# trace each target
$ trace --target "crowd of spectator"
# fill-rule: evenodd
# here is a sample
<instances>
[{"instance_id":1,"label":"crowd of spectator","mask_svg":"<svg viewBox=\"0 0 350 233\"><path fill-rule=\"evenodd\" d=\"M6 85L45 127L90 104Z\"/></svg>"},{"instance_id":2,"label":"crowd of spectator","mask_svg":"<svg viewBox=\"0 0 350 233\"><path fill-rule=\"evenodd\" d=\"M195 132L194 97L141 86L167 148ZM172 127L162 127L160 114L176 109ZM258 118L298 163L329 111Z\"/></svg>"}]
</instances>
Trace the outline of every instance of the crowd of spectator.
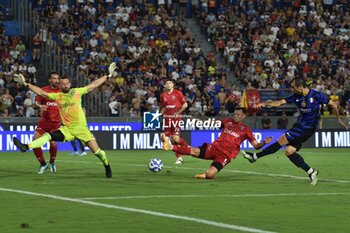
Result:
<instances>
[{"instance_id":1,"label":"crowd of spectator","mask_svg":"<svg viewBox=\"0 0 350 233\"><path fill-rule=\"evenodd\" d=\"M70 77L83 81L77 85L84 85L105 73L109 64L114 61L118 64L118 72L101 89L110 109L110 116L139 117L145 111L154 111L159 108L159 102L165 80L172 77L177 83L177 88L181 90L189 103L188 114L198 116L224 116L232 113L239 101L242 90L228 82L228 74L241 81L245 88L270 89L282 90L290 87L290 79L300 76L306 78L311 87L324 92L338 99L349 115L350 80L349 47L350 25L349 2L344 0L337 1L301 0L261 0L255 1L225 0L221 1L203 0L193 7L195 16L215 51L205 55L184 21L186 8L190 4L182 0L163 1L159 0L154 3L149 1L77 0L37 1L34 7L44 25L42 32L50 32L54 41L61 48L63 55L68 62L78 67L78 77ZM215 52L221 54L225 61L224 65L218 64L215 58ZM14 72L12 65L21 66L23 62L14 60L8 70ZM34 59L40 59L40 54L36 50ZM10 114L15 115L19 112L10 110ZM15 97L17 92L9 92ZM17 49L11 45L8 49Z\"/></svg>"},{"instance_id":2,"label":"crowd of spectator","mask_svg":"<svg viewBox=\"0 0 350 233\"><path fill-rule=\"evenodd\" d=\"M236 78L241 80L247 88L268 89L286 89L290 87L290 80L296 77L303 77L312 88L321 91L338 98L345 112L349 113L349 97L350 73L350 12L350 2L345 0L275 0L241 1L235 0L216 5L201 4L198 9L197 16L203 32L207 34L208 39L222 56Z\"/></svg>"},{"instance_id":3,"label":"crowd of spectator","mask_svg":"<svg viewBox=\"0 0 350 233\"><path fill-rule=\"evenodd\" d=\"M35 110L33 114L33 105L29 103L29 98L34 101L34 97L28 96L25 88L19 86L14 82L12 77L14 73L20 72L26 75L31 83L36 83L35 75L36 73L36 68L31 62L31 54L24 43L19 36L9 36L5 35L5 28L0 24L0 117L21 116L26 116L28 117L37 115Z\"/></svg>"},{"instance_id":4,"label":"crowd of spectator","mask_svg":"<svg viewBox=\"0 0 350 233\"><path fill-rule=\"evenodd\" d=\"M65 57L72 63L76 64L79 71L78 80L84 80L77 85L83 85L95 79L106 71L109 64L114 61L118 64L118 71L113 79L101 88L105 98L110 102L111 116L142 116L143 111L154 111L159 108L160 98L164 83L169 77L177 81L177 86L184 94L190 106L187 112L192 115L201 115L205 113L209 115L226 115L233 110L237 102L235 90L227 81L226 70L215 62L213 54L205 54L196 42L190 30L184 26L185 5L183 1L171 2L158 1L156 6L150 3L124 1L123 3L115 1L61 1L57 4L36 5L36 11L45 25L48 32L52 33L55 41L62 49Z\"/></svg>"}]
</instances>

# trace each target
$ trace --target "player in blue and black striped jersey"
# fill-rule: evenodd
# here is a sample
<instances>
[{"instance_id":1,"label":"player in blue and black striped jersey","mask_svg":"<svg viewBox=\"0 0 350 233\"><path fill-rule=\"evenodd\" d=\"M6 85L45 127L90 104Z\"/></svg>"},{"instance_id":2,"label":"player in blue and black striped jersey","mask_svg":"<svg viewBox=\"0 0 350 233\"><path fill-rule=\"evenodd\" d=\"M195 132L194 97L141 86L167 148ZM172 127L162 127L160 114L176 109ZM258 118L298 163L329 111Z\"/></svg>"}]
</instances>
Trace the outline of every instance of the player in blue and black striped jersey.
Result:
<instances>
[{"instance_id":1,"label":"player in blue and black striped jersey","mask_svg":"<svg viewBox=\"0 0 350 233\"><path fill-rule=\"evenodd\" d=\"M313 135L319 123L321 113L320 112L321 105L327 104L332 108L332 112L335 116L340 126L347 129L346 124L341 120L336 102L330 100L328 96L318 91L308 88L305 81L300 78L294 78L291 83L293 94L287 98L275 101L270 101L259 103L256 108L269 107L277 107L287 103L294 103L299 108L300 114L296 122L291 129L287 130L277 141L264 149L260 152L254 153L242 151L244 157L252 163L264 156L274 153L279 150L282 146L286 145L285 153L292 163L298 167L302 168L306 172L307 172L312 185L316 185L317 181L318 170L312 168L306 163L301 155L297 153L301 148L303 143Z\"/></svg>"}]
</instances>

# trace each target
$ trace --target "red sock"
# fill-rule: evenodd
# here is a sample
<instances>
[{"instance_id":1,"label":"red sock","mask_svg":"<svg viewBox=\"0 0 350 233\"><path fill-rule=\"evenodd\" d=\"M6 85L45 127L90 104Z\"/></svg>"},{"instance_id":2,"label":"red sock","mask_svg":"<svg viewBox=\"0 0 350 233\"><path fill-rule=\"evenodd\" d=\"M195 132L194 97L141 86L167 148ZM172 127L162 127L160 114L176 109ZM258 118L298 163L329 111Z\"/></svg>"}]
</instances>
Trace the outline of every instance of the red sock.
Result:
<instances>
[{"instance_id":1,"label":"red sock","mask_svg":"<svg viewBox=\"0 0 350 233\"><path fill-rule=\"evenodd\" d=\"M44 164L46 163L44 158L42 149L40 148L37 148L33 149L33 150L36 157L39 162L39 163Z\"/></svg>"},{"instance_id":2,"label":"red sock","mask_svg":"<svg viewBox=\"0 0 350 233\"><path fill-rule=\"evenodd\" d=\"M191 147L179 145L175 145L173 146L173 150L176 154L180 154L180 158L181 156L182 155L190 155L191 153Z\"/></svg>"},{"instance_id":3,"label":"red sock","mask_svg":"<svg viewBox=\"0 0 350 233\"><path fill-rule=\"evenodd\" d=\"M50 163L54 163L56 158L57 152L57 144L55 142L51 142L50 145L50 151L49 149L50 155Z\"/></svg>"},{"instance_id":4,"label":"red sock","mask_svg":"<svg viewBox=\"0 0 350 233\"><path fill-rule=\"evenodd\" d=\"M180 138L178 143L176 144L181 145L188 146L189 144L182 138Z\"/></svg>"}]
</instances>

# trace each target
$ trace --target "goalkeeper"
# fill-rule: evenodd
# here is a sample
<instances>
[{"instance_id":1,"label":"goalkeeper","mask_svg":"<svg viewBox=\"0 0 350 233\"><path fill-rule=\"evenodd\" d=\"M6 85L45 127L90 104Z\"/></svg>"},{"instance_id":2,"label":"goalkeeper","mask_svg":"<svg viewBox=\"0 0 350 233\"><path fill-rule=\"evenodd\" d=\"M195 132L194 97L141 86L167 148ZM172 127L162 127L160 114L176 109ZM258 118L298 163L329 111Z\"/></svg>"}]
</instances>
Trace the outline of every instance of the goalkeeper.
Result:
<instances>
[{"instance_id":1,"label":"goalkeeper","mask_svg":"<svg viewBox=\"0 0 350 233\"><path fill-rule=\"evenodd\" d=\"M88 128L85 115L82 106L81 107L82 96L102 85L107 79L107 78L112 76L117 65L113 62L109 67L109 75L103 76L84 87L80 88L71 88L71 83L69 77L60 77L59 85L61 92L55 93L48 93L36 86L26 82L22 74L15 74L14 79L16 82L27 87L32 91L39 95L57 102L63 125L56 131L49 133L45 133L39 138L27 144L22 144L15 136L13 139L14 144L23 152L27 151L28 149L39 148L49 141L57 141L62 142L71 141L77 139L81 140L102 162L105 168L106 177L111 179L112 175L111 168L105 152L100 149L94 137Z\"/></svg>"}]
</instances>

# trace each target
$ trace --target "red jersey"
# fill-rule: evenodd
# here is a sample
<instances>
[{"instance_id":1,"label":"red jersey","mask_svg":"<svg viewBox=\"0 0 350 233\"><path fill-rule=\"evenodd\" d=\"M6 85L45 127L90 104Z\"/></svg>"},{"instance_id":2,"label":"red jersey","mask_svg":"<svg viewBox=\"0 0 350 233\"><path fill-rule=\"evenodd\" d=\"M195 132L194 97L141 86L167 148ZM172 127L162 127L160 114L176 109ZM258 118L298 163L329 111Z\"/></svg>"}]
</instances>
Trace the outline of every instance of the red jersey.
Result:
<instances>
[{"instance_id":1,"label":"red jersey","mask_svg":"<svg viewBox=\"0 0 350 233\"><path fill-rule=\"evenodd\" d=\"M40 117L40 122L50 122L59 123L61 122L61 118L59 113L59 109L57 104L55 101L51 100L48 99L41 96L37 96L36 98L36 102L42 105L46 105L48 107L46 111L43 112L41 118ZM42 87L42 89L48 93L56 93L61 91L57 88L58 89L53 89L49 86Z\"/></svg>"},{"instance_id":2,"label":"red jersey","mask_svg":"<svg viewBox=\"0 0 350 233\"><path fill-rule=\"evenodd\" d=\"M224 127L219 138L212 143L212 147L213 146L217 152L230 158L231 159L235 158L239 152L241 143L245 140L248 139L249 142L252 142L256 140L250 128L246 125L242 123L235 123L232 118L227 118L221 121Z\"/></svg>"},{"instance_id":3,"label":"red jersey","mask_svg":"<svg viewBox=\"0 0 350 233\"><path fill-rule=\"evenodd\" d=\"M182 106L186 101L181 91L175 89L170 93L167 91L161 94L161 107L165 109L164 114L166 118L166 115L172 115L180 110Z\"/></svg>"}]
</instances>

